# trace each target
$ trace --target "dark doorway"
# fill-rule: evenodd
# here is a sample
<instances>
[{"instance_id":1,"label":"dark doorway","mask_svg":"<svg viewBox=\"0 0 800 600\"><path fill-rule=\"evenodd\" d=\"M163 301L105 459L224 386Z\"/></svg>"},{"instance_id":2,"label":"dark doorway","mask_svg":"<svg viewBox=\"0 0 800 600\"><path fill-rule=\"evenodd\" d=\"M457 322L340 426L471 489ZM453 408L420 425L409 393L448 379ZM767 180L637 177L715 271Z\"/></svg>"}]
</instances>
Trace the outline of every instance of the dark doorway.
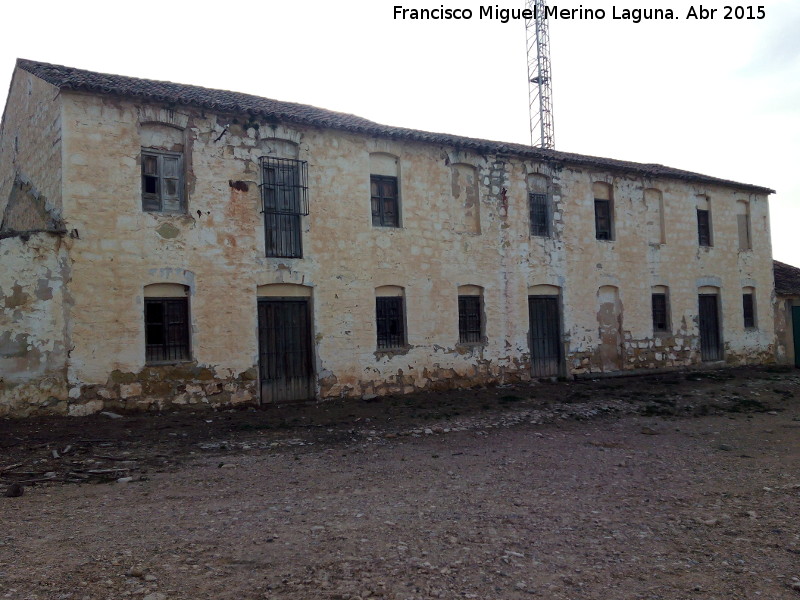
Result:
<instances>
[{"instance_id":1,"label":"dark doorway","mask_svg":"<svg viewBox=\"0 0 800 600\"><path fill-rule=\"evenodd\" d=\"M699 323L700 335L701 357L702 361L714 361L722 359L722 345L720 335L720 327L718 309L718 296L715 294L699 294Z\"/></svg>"},{"instance_id":2,"label":"dark doorway","mask_svg":"<svg viewBox=\"0 0 800 600\"><path fill-rule=\"evenodd\" d=\"M262 403L313 399L315 386L312 355L309 302L307 298L271 298L258 300L259 354L259 366Z\"/></svg>"},{"instance_id":3,"label":"dark doorway","mask_svg":"<svg viewBox=\"0 0 800 600\"><path fill-rule=\"evenodd\" d=\"M792 309L793 334L794 344L794 362L795 366L800 367L800 306L793 306Z\"/></svg>"},{"instance_id":4,"label":"dark doorway","mask_svg":"<svg viewBox=\"0 0 800 600\"><path fill-rule=\"evenodd\" d=\"M535 378L559 376L562 372L561 323L559 305L559 296L529 296L530 341L531 355L531 375Z\"/></svg>"}]
</instances>

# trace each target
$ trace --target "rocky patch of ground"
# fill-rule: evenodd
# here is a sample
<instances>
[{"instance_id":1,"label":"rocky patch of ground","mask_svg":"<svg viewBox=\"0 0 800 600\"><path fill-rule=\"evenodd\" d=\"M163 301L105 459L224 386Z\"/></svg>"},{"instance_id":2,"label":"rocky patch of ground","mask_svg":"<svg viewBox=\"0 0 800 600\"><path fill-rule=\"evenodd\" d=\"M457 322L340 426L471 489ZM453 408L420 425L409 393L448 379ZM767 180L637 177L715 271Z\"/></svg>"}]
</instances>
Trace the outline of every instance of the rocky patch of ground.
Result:
<instances>
[{"instance_id":1,"label":"rocky patch of ground","mask_svg":"<svg viewBox=\"0 0 800 600\"><path fill-rule=\"evenodd\" d=\"M0 599L104 599L287 598L291 599L438 598L667 599L800 598L800 402L800 372L775 369L739 369L472 390L382 399L274 407L266 410L0 421L0 491L17 482L25 492L19 497L0 497Z\"/></svg>"}]
</instances>

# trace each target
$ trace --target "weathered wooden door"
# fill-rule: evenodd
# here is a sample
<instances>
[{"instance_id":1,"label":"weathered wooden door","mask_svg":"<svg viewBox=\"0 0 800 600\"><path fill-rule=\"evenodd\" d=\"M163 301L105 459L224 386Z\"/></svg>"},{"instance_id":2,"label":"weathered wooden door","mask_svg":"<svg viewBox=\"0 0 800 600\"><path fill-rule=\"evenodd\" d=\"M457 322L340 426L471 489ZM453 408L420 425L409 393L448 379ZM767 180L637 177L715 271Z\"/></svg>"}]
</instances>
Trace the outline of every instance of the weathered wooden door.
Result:
<instances>
[{"instance_id":1,"label":"weathered wooden door","mask_svg":"<svg viewBox=\"0 0 800 600\"><path fill-rule=\"evenodd\" d=\"M561 323L558 296L529 296L530 343L531 355L531 375L536 378L557 376L561 375L562 358L561 337Z\"/></svg>"},{"instance_id":2,"label":"weathered wooden door","mask_svg":"<svg viewBox=\"0 0 800 600\"><path fill-rule=\"evenodd\" d=\"M722 359L722 348L720 334L720 327L718 309L718 296L715 294L699 294L699 323L700 335L701 357L702 361L713 361Z\"/></svg>"},{"instance_id":3,"label":"weathered wooden door","mask_svg":"<svg viewBox=\"0 0 800 600\"><path fill-rule=\"evenodd\" d=\"M259 363L261 394L261 403L311 399L314 395L314 380L309 308L308 298L263 298L258 300L259 354Z\"/></svg>"},{"instance_id":4,"label":"weathered wooden door","mask_svg":"<svg viewBox=\"0 0 800 600\"><path fill-rule=\"evenodd\" d=\"M800 367L800 306L792 306L792 313L793 329L795 366Z\"/></svg>"}]
</instances>

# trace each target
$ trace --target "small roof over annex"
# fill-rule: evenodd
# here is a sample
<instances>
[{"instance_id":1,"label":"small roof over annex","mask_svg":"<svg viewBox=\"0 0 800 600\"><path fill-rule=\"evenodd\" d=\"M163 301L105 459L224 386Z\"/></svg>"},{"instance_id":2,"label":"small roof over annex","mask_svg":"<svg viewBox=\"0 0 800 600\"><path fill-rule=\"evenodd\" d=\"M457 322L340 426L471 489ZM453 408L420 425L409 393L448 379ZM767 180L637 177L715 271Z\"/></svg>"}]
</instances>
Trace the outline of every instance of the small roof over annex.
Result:
<instances>
[{"instance_id":1,"label":"small roof over annex","mask_svg":"<svg viewBox=\"0 0 800 600\"><path fill-rule=\"evenodd\" d=\"M759 194L775 193L770 188L723 179L652 163L639 163L544 149L529 146L384 125L353 115L292 102L287 102L241 93L170 82L99 73L70 67L22 59L17 59L18 67L61 89L141 99L147 101L192 106L228 113L245 113L271 120L346 131L372 136L446 145L479 153L509 154L541 161L599 168L636 174L647 178L665 178L730 187Z\"/></svg>"},{"instance_id":2,"label":"small roof over annex","mask_svg":"<svg viewBox=\"0 0 800 600\"><path fill-rule=\"evenodd\" d=\"M778 296L800 296L800 268L775 260L774 259L773 264L775 287L775 291Z\"/></svg>"}]
</instances>

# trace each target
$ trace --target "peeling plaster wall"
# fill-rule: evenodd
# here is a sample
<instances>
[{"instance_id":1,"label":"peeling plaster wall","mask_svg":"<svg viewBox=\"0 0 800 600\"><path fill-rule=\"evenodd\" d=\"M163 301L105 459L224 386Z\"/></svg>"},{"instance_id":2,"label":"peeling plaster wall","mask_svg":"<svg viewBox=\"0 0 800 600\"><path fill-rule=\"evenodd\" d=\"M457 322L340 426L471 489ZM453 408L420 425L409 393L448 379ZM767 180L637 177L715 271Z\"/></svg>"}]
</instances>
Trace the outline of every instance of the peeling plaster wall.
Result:
<instances>
[{"instance_id":1,"label":"peeling plaster wall","mask_svg":"<svg viewBox=\"0 0 800 600\"><path fill-rule=\"evenodd\" d=\"M566 168L560 174L562 193L570 199L564 211L566 248L569 259L565 273L568 283L564 290L565 320L569 342L570 365L573 373L602 371L602 366L591 358L598 343L595 298L597 289L605 285L618 287L623 310L624 369L689 366L700 361L698 333L698 287L713 284L721 288L721 317L726 361L736 364L768 361L774 358L774 334L772 314L772 296L773 290L767 198L725 188L674 181L643 180L618 174L584 171ZM592 181L603 181L613 185L615 241L597 241L594 234ZM649 211L643 199L645 189L658 189L663 195L665 243L652 243L646 225ZM659 285L669 287L671 334L652 334L651 288ZM713 247L698 247L695 196L705 194L711 199ZM738 199L748 199L751 205L753 250L739 250L736 205ZM742 312L742 288L749 285L755 287L759 329L745 331Z\"/></svg>"},{"instance_id":2,"label":"peeling plaster wall","mask_svg":"<svg viewBox=\"0 0 800 600\"><path fill-rule=\"evenodd\" d=\"M58 89L21 70L15 70L0 130L0 214L2 221L0 240L0 416L13 415L22 416L46 412L65 412L67 393L65 374L68 351L65 330L69 302L66 286L69 276L69 260L63 240L59 235L29 232L61 229L61 107Z\"/></svg>"},{"instance_id":3,"label":"peeling plaster wall","mask_svg":"<svg viewBox=\"0 0 800 600\"><path fill-rule=\"evenodd\" d=\"M565 372L576 375L613 369L601 350L599 288L617 288L611 315L622 328L614 334L622 370L683 367L700 362L697 319L699 286L716 284L720 289L726 360L733 363L765 361L773 356L772 268L766 199L723 188L521 161L506 155L482 156L445 147L365 137L337 131L300 128L189 109L139 105L131 101L71 92L64 94L64 208L68 229L79 233L67 240L72 267L69 291L75 307L66 326L72 349L67 368L70 414L87 414L106 406L121 410L190 405L258 402L257 296L259 286L278 283L303 285L311 289L314 355L319 397L360 396L530 379L527 294L530 286L553 285L561 290ZM260 209L258 157L265 155L308 161L310 214L302 218L304 258L265 258L264 226ZM145 365L143 287L155 283L177 283L189 288L192 361L170 366ZM151 214L141 209L141 146L184 150L186 213ZM370 156L389 155L398 159L401 228L372 227L370 200ZM405 289L407 347L395 352L376 352L375 290L386 285ZM458 343L458 286L482 287L486 342L466 347ZM545 177L552 201L552 237L534 237L529 232L528 179L537 173ZM595 240L593 185L605 181L613 187L614 241ZM651 287L669 288L671 331L656 334L652 332ZM711 198L714 248L697 247L696 195ZM751 202L753 250L738 251L736 201ZM759 329L743 329L741 289L755 287Z\"/></svg>"},{"instance_id":4,"label":"peeling plaster wall","mask_svg":"<svg viewBox=\"0 0 800 600\"><path fill-rule=\"evenodd\" d=\"M19 416L49 412L65 412L67 393L65 369L68 352L65 342L65 311L68 300L65 287L69 269L66 251L60 237L47 234L36 234L26 241L19 237L0 239L0 416L12 415Z\"/></svg>"}]
</instances>

